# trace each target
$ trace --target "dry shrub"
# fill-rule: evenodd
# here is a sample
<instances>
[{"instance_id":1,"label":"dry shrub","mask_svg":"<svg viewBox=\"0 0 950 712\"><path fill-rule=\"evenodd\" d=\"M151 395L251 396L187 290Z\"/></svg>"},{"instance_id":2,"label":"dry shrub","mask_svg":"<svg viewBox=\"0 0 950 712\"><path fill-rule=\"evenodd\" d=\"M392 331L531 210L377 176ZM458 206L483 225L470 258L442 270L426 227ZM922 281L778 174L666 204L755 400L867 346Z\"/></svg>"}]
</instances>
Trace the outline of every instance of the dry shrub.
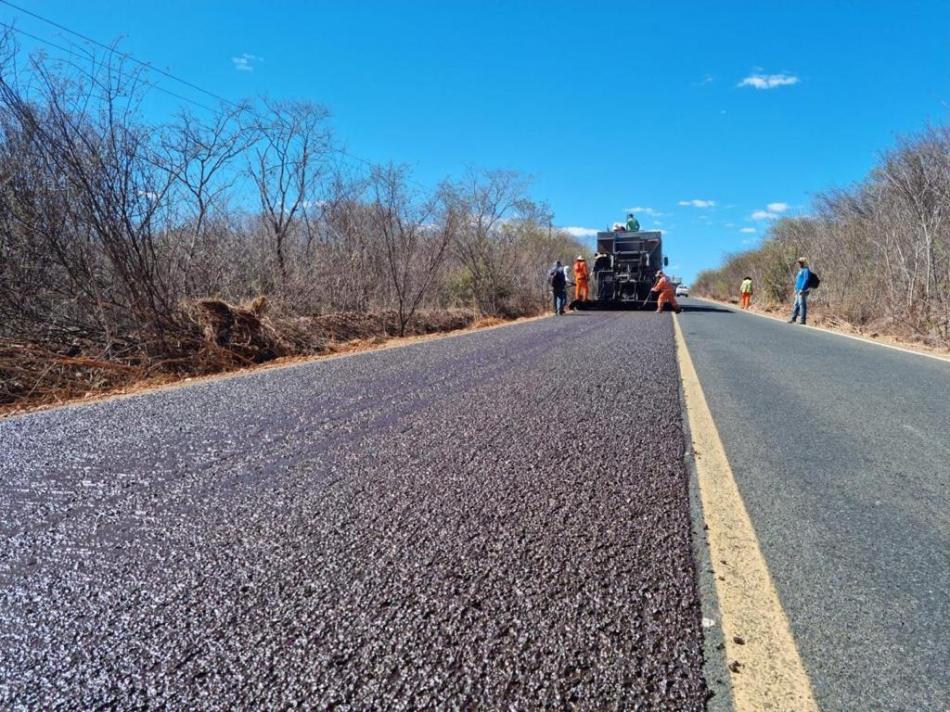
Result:
<instances>
[{"instance_id":1,"label":"dry shrub","mask_svg":"<svg viewBox=\"0 0 950 712\"><path fill-rule=\"evenodd\" d=\"M822 281L820 288L811 293L808 316L815 323L839 324L867 333L877 333L944 349L950 346L950 125L928 129L888 150L864 180L849 188L817 195L808 217L781 218L771 225L767 239L757 248L729 256L720 268L700 273L693 285L694 293L733 302L744 276L751 276L755 286L753 301L757 307L791 309L797 257L805 256Z\"/></svg>"},{"instance_id":2,"label":"dry shrub","mask_svg":"<svg viewBox=\"0 0 950 712\"><path fill-rule=\"evenodd\" d=\"M200 299L182 305L177 316L175 338L166 337L161 343L167 350L163 353L138 353L123 363L91 355L103 352L102 345L87 345L88 353L59 353L31 343L0 340L0 410L9 412L16 408L59 403L95 394L119 391L135 385L162 383L188 376L206 375L234 370L290 356L306 356L350 350L340 345L358 343L362 347L383 344L398 334L400 327L398 312L392 310L379 313L337 314L309 317L272 318L268 316L268 302L263 296L242 305L233 305L219 299ZM420 310L406 330L406 335L423 335L502 323L498 318L479 318L471 309Z\"/></svg>"},{"instance_id":3,"label":"dry shrub","mask_svg":"<svg viewBox=\"0 0 950 712\"><path fill-rule=\"evenodd\" d=\"M2 339L0 343L0 407L20 402L43 403L56 403L83 396L87 393L112 390L144 377L145 371L141 365L120 363L82 355L72 355L54 352L35 344Z\"/></svg>"},{"instance_id":4,"label":"dry shrub","mask_svg":"<svg viewBox=\"0 0 950 712\"><path fill-rule=\"evenodd\" d=\"M429 334L471 327L476 314L513 318L535 313L547 303L546 268L586 249L567 233L552 228L553 217L545 205L530 198L527 178L511 172L476 172L422 191L404 170L389 165L355 169L339 160L323 107L299 102L242 102L199 117L186 112L160 127L143 117L140 73L113 51L92 62L92 74L74 71L39 54L20 61L9 34L0 33L0 234L0 408L55 402L130 386L231 370L288 357L324 353L340 342L380 343L395 335Z\"/></svg>"},{"instance_id":5,"label":"dry shrub","mask_svg":"<svg viewBox=\"0 0 950 712\"><path fill-rule=\"evenodd\" d=\"M200 328L205 341L204 348L214 352L219 352L227 359L236 359L248 364L265 362L292 353L292 347L281 339L277 331L265 316L267 302L264 297L258 297L245 307L235 306L217 299L202 299L191 303L189 313Z\"/></svg>"}]
</instances>

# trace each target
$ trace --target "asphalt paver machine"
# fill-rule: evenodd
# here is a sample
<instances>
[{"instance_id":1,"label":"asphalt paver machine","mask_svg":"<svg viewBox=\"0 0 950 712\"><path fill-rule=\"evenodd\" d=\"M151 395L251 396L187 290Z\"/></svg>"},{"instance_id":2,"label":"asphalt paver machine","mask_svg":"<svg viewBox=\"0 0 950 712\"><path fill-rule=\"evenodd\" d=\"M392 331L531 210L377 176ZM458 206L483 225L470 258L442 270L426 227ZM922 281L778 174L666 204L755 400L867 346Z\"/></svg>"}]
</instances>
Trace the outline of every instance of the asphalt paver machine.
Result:
<instances>
[{"instance_id":1,"label":"asphalt paver machine","mask_svg":"<svg viewBox=\"0 0 950 712\"><path fill-rule=\"evenodd\" d=\"M658 231L616 231L597 233L597 256L594 261L592 273L593 280L590 300L575 300L570 306L574 309L633 309L656 306L656 295L649 292L656 281L657 272L668 264L668 259L664 258L662 248L662 233Z\"/></svg>"}]
</instances>

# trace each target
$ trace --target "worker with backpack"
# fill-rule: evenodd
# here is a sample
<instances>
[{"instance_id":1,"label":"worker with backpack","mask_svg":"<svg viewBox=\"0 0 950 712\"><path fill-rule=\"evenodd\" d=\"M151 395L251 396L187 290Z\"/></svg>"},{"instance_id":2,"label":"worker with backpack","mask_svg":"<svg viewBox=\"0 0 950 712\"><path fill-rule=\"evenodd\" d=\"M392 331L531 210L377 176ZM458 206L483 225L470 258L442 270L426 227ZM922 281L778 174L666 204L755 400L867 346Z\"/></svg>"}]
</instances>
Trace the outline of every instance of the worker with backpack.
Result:
<instances>
[{"instance_id":1,"label":"worker with backpack","mask_svg":"<svg viewBox=\"0 0 950 712\"><path fill-rule=\"evenodd\" d=\"M795 287L795 300L792 314L789 323L795 323L799 315L801 316L801 324L805 326L807 318L807 301L810 290L816 288L820 285L820 280L814 272L810 270L804 257L798 259L799 270L796 276Z\"/></svg>"},{"instance_id":2,"label":"worker with backpack","mask_svg":"<svg viewBox=\"0 0 950 712\"><path fill-rule=\"evenodd\" d=\"M559 259L548 273L548 281L552 290L555 315L563 315L567 299L567 277L565 273L565 269Z\"/></svg>"}]
</instances>

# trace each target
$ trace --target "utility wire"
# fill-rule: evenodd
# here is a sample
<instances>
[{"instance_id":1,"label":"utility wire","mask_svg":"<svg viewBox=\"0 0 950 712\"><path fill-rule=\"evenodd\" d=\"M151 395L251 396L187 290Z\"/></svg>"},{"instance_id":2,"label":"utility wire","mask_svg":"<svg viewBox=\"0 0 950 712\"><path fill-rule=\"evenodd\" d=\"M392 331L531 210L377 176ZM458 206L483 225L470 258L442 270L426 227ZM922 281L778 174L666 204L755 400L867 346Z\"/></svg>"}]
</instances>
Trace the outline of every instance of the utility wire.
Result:
<instances>
[{"instance_id":1,"label":"utility wire","mask_svg":"<svg viewBox=\"0 0 950 712\"><path fill-rule=\"evenodd\" d=\"M137 64L214 98L219 101L237 108L238 104L217 94L144 61L140 60L129 53L121 52L114 47L105 44L36 13L21 7L7 0L0 0L1 3L70 34L109 52L119 54L123 57Z\"/></svg>"},{"instance_id":2,"label":"utility wire","mask_svg":"<svg viewBox=\"0 0 950 712\"><path fill-rule=\"evenodd\" d=\"M0 26L6 29L28 37L34 40L45 44L77 57L83 57L78 52L70 48L68 48L28 32L11 24L4 23L0 23ZM85 59L92 59L91 55L85 55Z\"/></svg>"},{"instance_id":3,"label":"utility wire","mask_svg":"<svg viewBox=\"0 0 950 712\"><path fill-rule=\"evenodd\" d=\"M0 0L0 3L70 34L113 54L116 54L149 70L153 71L214 98L234 108L240 108L240 105L222 96L137 58L129 53L120 51L99 41L34 12L21 7L7 0ZM78 57L88 59L91 57L81 55L75 51L20 29L10 24L4 26L23 35ZM149 87L212 112L214 109L152 83L148 83ZM333 148L335 152L371 167L376 167L378 164L353 154L343 148ZM409 177L408 182L427 190L431 188Z\"/></svg>"},{"instance_id":4,"label":"utility wire","mask_svg":"<svg viewBox=\"0 0 950 712\"><path fill-rule=\"evenodd\" d=\"M0 23L0 27L2 27L25 36L59 50L74 57L88 61L92 59L91 55L81 53L73 49L61 45L23 30L10 24ZM217 110L185 96L164 88L152 82L146 82L146 86L150 88L171 96L213 113ZM93 75L80 67L70 62L70 65L90 79L96 79Z\"/></svg>"}]
</instances>

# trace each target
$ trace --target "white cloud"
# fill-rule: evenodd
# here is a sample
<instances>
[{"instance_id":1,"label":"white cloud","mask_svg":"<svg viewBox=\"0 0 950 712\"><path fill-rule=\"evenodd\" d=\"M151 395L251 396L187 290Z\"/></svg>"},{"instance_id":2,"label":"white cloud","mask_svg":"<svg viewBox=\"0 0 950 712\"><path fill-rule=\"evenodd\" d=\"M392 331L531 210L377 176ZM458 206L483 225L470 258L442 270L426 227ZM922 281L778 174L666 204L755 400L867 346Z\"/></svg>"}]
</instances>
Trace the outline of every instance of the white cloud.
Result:
<instances>
[{"instance_id":1,"label":"white cloud","mask_svg":"<svg viewBox=\"0 0 950 712\"><path fill-rule=\"evenodd\" d=\"M580 227L574 226L560 228L572 236L578 238L593 237L600 231L596 228Z\"/></svg>"},{"instance_id":2,"label":"white cloud","mask_svg":"<svg viewBox=\"0 0 950 712\"><path fill-rule=\"evenodd\" d=\"M689 206L699 208L703 208L714 207L717 203L713 200L694 199L690 200L680 200L677 204L681 206Z\"/></svg>"},{"instance_id":3,"label":"white cloud","mask_svg":"<svg viewBox=\"0 0 950 712\"><path fill-rule=\"evenodd\" d=\"M756 229L751 227L745 227L740 229L740 232L743 233L752 234L756 233Z\"/></svg>"},{"instance_id":4,"label":"white cloud","mask_svg":"<svg viewBox=\"0 0 950 712\"><path fill-rule=\"evenodd\" d=\"M756 210L749 216L753 220L775 220L781 218L783 214L791 207L786 203L782 202L773 202L768 204L764 210Z\"/></svg>"},{"instance_id":5,"label":"white cloud","mask_svg":"<svg viewBox=\"0 0 950 712\"><path fill-rule=\"evenodd\" d=\"M766 90L784 86L797 84L801 81L797 76L783 73L777 74L766 74L756 73L744 78L743 78L737 86L740 87L752 87L758 90Z\"/></svg>"},{"instance_id":6,"label":"white cloud","mask_svg":"<svg viewBox=\"0 0 950 712\"><path fill-rule=\"evenodd\" d=\"M652 208L648 207L634 207L632 208L627 208L625 212L632 212L636 214L641 214L648 215L654 217L658 217L663 215L663 213Z\"/></svg>"},{"instance_id":7,"label":"white cloud","mask_svg":"<svg viewBox=\"0 0 950 712\"><path fill-rule=\"evenodd\" d=\"M254 70L256 63L264 61L261 57L248 53L242 53L242 55L230 57L235 69L239 71L250 72Z\"/></svg>"}]
</instances>

